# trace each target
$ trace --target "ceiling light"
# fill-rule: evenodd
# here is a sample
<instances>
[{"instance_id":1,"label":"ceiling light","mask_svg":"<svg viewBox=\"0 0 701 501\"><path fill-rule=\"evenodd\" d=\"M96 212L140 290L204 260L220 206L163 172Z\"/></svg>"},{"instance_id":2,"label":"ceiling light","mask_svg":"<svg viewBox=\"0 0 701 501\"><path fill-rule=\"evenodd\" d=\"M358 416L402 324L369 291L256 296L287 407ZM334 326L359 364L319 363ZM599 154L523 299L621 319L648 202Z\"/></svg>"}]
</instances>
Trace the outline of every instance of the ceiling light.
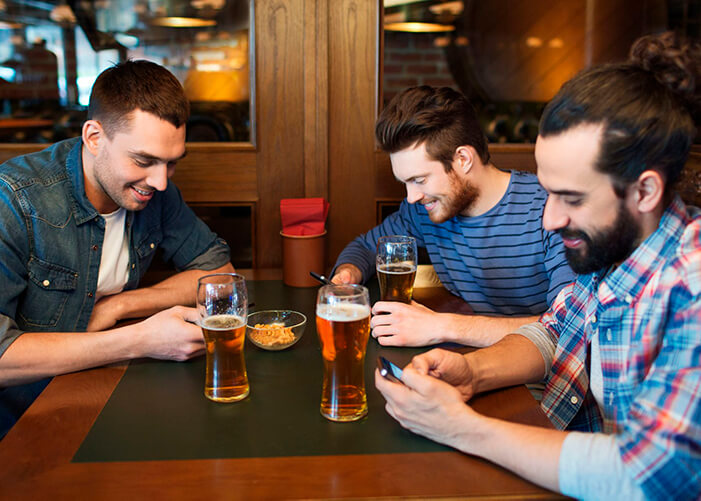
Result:
<instances>
[{"instance_id":1,"label":"ceiling light","mask_svg":"<svg viewBox=\"0 0 701 501\"><path fill-rule=\"evenodd\" d=\"M527 37L525 41L526 46L530 47L531 48L538 48L542 46L543 44L542 38L530 36L532 37Z\"/></svg>"},{"instance_id":2,"label":"ceiling light","mask_svg":"<svg viewBox=\"0 0 701 501\"><path fill-rule=\"evenodd\" d=\"M205 19L189 17L181 17L171 16L169 17L157 17L150 20L149 23L156 26L165 27L181 28L188 27L207 27L216 25L216 21L212 19Z\"/></svg>"},{"instance_id":3,"label":"ceiling light","mask_svg":"<svg viewBox=\"0 0 701 501\"><path fill-rule=\"evenodd\" d=\"M454 26L435 23L415 22L399 22L395 23L389 23L384 25L385 31L394 31L403 32L422 33L449 32L455 30Z\"/></svg>"}]
</instances>

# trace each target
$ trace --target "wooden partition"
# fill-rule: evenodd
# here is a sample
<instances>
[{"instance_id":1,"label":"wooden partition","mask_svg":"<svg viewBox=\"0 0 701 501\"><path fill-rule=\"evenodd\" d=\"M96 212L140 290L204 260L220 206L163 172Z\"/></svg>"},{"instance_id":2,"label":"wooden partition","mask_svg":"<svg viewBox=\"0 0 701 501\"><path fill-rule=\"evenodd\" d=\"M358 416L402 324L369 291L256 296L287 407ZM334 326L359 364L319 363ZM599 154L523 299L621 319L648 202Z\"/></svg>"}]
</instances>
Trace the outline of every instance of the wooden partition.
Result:
<instances>
[{"instance_id":1,"label":"wooden partition","mask_svg":"<svg viewBox=\"0 0 701 501\"><path fill-rule=\"evenodd\" d=\"M330 265L348 241L375 224L378 202L399 201L404 197L404 187L393 178L387 155L376 150L372 131L378 108L381 37L380 26L381 0L255 0L253 10L255 46L255 139L252 144L188 143L188 156L179 163L174 179L187 201L201 205L251 205L255 207L254 264L261 269L281 266L281 248L279 202L281 198L324 197L332 203L328 221L327 261ZM492 145L491 150L495 166L535 171L532 145ZM701 148L695 148L690 163L690 175L681 186L687 199L698 202L701 189ZM5 145L0 145L0 161L45 147L41 145Z\"/></svg>"}]
</instances>

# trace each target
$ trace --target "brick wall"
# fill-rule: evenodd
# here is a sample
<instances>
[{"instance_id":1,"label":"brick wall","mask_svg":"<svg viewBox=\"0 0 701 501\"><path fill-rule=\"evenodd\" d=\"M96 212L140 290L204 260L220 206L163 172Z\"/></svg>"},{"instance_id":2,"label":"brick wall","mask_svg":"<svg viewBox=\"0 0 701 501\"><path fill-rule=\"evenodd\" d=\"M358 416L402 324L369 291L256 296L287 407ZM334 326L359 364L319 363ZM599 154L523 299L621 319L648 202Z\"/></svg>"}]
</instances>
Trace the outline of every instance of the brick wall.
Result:
<instances>
[{"instance_id":1,"label":"brick wall","mask_svg":"<svg viewBox=\"0 0 701 501\"><path fill-rule=\"evenodd\" d=\"M418 85L447 86L458 88L448 68L443 48L435 45L433 40L445 38L443 34L394 32L386 31L384 37L384 66L383 99L386 104L395 94L408 87Z\"/></svg>"}]
</instances>

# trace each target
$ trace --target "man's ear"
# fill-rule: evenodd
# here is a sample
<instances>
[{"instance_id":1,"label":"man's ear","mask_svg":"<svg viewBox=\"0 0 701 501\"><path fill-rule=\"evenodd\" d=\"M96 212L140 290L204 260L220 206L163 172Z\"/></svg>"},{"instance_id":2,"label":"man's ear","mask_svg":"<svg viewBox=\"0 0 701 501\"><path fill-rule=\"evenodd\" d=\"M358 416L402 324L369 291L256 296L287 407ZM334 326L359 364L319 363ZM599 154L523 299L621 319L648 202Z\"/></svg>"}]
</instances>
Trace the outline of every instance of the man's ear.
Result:
<instances>
[{"instance_id":1,"label":"man's ear","mask_svg":"<svg viewBox=\"0 0 701 501\"><path fill-rule=\"evenodd\" d=\"M84 145L93 156L97 156L99 149L99 144L101 140L106 139L106 135L102 126L97 120L88 120L83 124L82 131L82 140Z\"/></svg>"},{"instance_id":2,"label":"man's ear","mask_svg":"<svg viewBox=\"0 0 701 501\"><path fill-rule=\"evenodd\" d=\"M659 172L654 170L646 170L641 174L636 182L631 185L632 195L631 203L640 213L648 213L653 211L659 207L663 202L665 187L665 180Z\"/></svg>"},{"instance_id":3,"label":"man's ear","mask_svg":"<svg viewBox=\"0 0 701 501\"><path fill-rule=\"evenodd\" d=\"M454 169L458 169L462 174L466 174L473 168L476 151L472 147L464 145L466 146L459 146L456 150L454 158Z\"/></svg>"}]
</instances>

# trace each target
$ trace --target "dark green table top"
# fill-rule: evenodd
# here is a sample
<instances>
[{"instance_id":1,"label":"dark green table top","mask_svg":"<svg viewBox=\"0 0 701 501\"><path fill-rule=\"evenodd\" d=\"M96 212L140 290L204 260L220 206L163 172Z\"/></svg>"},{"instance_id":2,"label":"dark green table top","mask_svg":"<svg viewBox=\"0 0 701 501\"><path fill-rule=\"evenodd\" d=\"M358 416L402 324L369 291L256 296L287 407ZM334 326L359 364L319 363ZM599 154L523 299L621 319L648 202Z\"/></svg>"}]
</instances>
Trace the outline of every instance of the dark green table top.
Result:
<instances>
[{"instance_id":1,"label":"dark green table top","mask_svg":"<svg viewBox=\"0 0 701 501\"><path fill-rule=\"evenodd\" d=\"M261 350L246 340L245 355L251 391L249 397L239 403L221 404L210 401L203 396L204 372L204 357L183 363L142 360L132 362L74 457L75 462L126 461L360 454L445 451L449 449L404 430L384 411L384 399L373 386L376 357L381 353L401 365L423 349L383 348L371 337L368 346L365 366L369 413L363 420L350 423L334 423L323 418L319 411L322 380L322 358L316 331L314 310L317 289L285 287L280 281L248 281L249 297L255 304L255 310L287 308L302 312L309 318L305 332L297 344L286 350L275 352ZM378 297L376 284L370 284L372 302Z\"/></svg>"}]
</instances>

